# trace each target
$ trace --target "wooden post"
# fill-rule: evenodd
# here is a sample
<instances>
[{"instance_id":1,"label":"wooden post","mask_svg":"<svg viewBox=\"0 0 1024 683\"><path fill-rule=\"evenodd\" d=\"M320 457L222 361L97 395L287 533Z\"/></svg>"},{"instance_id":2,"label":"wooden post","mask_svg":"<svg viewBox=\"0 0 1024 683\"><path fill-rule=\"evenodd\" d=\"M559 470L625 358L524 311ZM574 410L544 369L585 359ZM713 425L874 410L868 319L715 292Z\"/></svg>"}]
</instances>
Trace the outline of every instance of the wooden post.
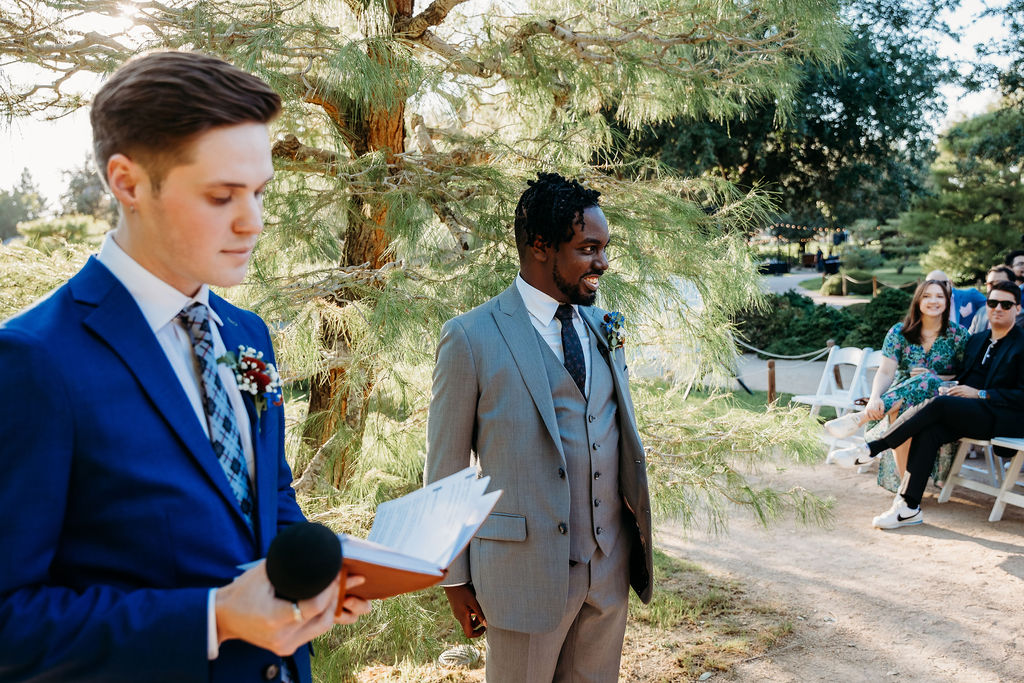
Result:
<instances>
[{"instance_id":1,"label":"wooden post","mask_svg":"<svg viewBox=\"0 0 1024 683\"><path fill-rule=\"evenodd\" d=\"M878 283L877 276L872 275L872 297L877 296L878 292Z\"/></svg>"},{"instance_id":2,"label":"wooden post","mask_svg":"<svg viewBox=\"0 0 1024 683\"><path fill-rule=\"evenodd\" d=\"M847 276L844 274L840 274L842 285L842 295L845 297L848 293Z\"/></svg>"},{"instance_id":3,"label":"wooden post","mask_svg":"<svg viewBox=\"0 0 1024 683\"><path fill-rule=\"evenodd\" d=\"M767 399L769 404L775 403L777 398L776 391L775 360L770 358L767 362L768 374L768 394Z\"/></svg>"}]
</instances>

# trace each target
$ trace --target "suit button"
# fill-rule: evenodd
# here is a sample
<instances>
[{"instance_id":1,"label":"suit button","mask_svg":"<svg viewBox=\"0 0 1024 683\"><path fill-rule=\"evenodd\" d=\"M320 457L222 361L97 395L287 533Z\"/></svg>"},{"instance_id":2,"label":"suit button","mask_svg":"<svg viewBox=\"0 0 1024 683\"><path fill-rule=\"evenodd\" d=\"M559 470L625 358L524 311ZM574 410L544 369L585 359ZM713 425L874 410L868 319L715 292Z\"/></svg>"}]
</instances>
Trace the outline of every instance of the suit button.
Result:
<instances>
[{"instance_id":1,"label":"suit button","mask_svg":"<svg viewBox=\"0 0 1024 683\"><path fill-rule=\"evenodd\" d=\"M596 420L596 417L595 416L591 414L592 415L588 415L588 420L591 424L592 423Z\"/></svg>"},{"instance_id":2,"label":"suit button","mask_svg":"<svg viewBox=\"0 0 1024 683\"><path fill-rule=\"evenodd\" d=\"M597 527L595 531L596 535L601 535L603 530L601 526Z\"/></svg>"},{"instance_id":3,"label":"suit button","mask_svg":"<svg viewBox=\"0 0 1024 683\"><path fill-rule=\"evenodd\" d=\"M593 477L595 480L600 478L601 474L599 471L594 473Z\"/></svg>"},{"instance_id":4,"label":"suit button","mask_svg":"<svg viewBox=\"0 0 1024 683\"><path fill-rule=\"evenodd\" d=\"M276 679L280 673L280 669L278 665L274 664L268 664L264 669L262 673L264 680L270 681Z\"/></svg>"},{"instance_id":5,"label":"suit button","mask_svg":"<svg viewBox=\"0 0 1024 683\"><path fill-rule=\"evenodd\" d=\"M600 447L600 444L599 444L595 442L592 445L593 450L597 451Z\"/></svg>"},{"instance_id":6,"label":"suit button","mask_svg":"<svg viewBox=\"0 0 1024 683\"><path fill-rule=\"evenodd\" d=\"M600 500L595 498L593 503L595 508L600 506Z\"/></svg>"},{"instance_id":7,"label":"suit button","mask_svg":"<svg viewBox=\"0 0 1024 683\"><path fill-rule=\"evenodd\" d=\"M568 527L566 523L562 522L560 522L557 527L560 534L565 535L566 535L568 531Z\"/></svg>"},{"instance_id":8,"label":"suit button","mask_svg":"<svg viewBox=\"0 0 1024 683\"><path fill-rule=\"evenodd\" d=\"M564 468L560 467L559 467L558 471L558 475L560 479L565 479L566 475Z\"/></svg>"}]
</instances>

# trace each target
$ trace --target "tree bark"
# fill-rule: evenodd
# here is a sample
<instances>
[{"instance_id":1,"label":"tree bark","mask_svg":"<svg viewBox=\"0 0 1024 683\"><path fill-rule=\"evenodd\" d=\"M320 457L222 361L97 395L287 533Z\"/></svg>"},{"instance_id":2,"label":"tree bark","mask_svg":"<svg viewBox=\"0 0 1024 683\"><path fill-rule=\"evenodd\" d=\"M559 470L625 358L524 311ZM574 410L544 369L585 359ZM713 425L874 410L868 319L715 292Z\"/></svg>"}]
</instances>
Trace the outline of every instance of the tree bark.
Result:
<instances>
[{"instance_id":1,"label":"tree bark","mask_svg":"<svg viewBox=\"0 0 1024 683\"><path fill-rule=\"evenodd\" d=\"M322 414L325 419L309 421L303 436L309 446L318 451L339 429L347 432L337 449L331 470L331 484L341 489L352 472L353 460L359 452L365 428L368 401L374 385L374 379L371 373L353 385L347 381L348 366L334 365L325 373L319 374L311 380L308 415ZM383 227L387 219L387 206L385 202L354 197L340 266L369 263L371 268L379 268L386 263L385 255L391 242ZM405 150L404 98L397 98L402 104L388 110L370 108L348 128L364 132L366 137L353 146L363 153L383 151L389 167L395 169L397 155ZM329 323L321 322L320 340L329 357L344 358L351 356L350 340L341 335ZM413 0L399 0L394 3L393 23L400 18L408 19L413 13ZM373 47L368 54L382 64L390 61L392 56L387 48ZM345 305L349 301L332 301L336 305ZM396 82L395 88L403 88L402 82Z\"/></svg>"}]
</instances>

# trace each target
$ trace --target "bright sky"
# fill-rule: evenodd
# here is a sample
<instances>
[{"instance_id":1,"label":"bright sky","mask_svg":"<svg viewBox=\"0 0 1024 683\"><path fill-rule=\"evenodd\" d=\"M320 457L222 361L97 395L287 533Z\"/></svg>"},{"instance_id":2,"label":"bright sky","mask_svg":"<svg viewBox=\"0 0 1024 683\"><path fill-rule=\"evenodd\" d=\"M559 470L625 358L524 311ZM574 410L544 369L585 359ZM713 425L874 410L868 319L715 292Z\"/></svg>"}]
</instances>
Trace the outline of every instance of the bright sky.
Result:
<instances>
[{"instance_id":1,"label":"bright sky","mask_svg":"<svg viewBox=\"0 0 1024 683\"><path fill-rule=\"evenodd\" d=\"M58 196L67 184L61 171L81 166L89 153L90 137L87 111L83 109L56 121L46 121L38 119L18 119L9 125L0 121L0 189L9 189L18 183L23 168L28 168L34 180L55 209ZM940 53L951 58L969 60L974 56L974 44L990 42L994 37L1005 35L1005 30L998 18L981 21L976 18L983 8L982 0L963 0L961 9L951 16L950 22L953 27L962 29L963 38L960 42L944 41L940 47ZM940 130L953 122L983 111L996 97L993 92L965 95L962 89L948 86L941 90L947 101L947 117L937 125ZM94 79L92 83L78 83L85 92L95 92L100 79Z\"/></svg>"}]
</instances>

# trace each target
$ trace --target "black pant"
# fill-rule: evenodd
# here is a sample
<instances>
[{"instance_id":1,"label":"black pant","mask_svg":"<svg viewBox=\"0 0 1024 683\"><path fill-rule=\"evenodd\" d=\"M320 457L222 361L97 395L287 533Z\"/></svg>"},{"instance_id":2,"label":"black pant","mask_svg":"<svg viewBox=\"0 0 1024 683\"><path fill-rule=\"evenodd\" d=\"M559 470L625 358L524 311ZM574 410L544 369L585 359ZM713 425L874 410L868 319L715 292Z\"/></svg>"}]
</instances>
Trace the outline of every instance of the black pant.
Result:
<instances>
[{"instance_id":1,"label":"black pant","mask_svg":"<svg viewBox=\"0 0 1024 683\"><path fill-rule=\"evenodd\" d=\"M881 439L891 447L895 447L912 438L907 465L910 479L903 497L910 507L917 507L920 503L940 448L943 444L956 441L962 438L989 439L995 436L995 416L983 400L946 396L939 396L928 400L919 405L905 421L887 431Z\"/></svg>"}]
</instances>

